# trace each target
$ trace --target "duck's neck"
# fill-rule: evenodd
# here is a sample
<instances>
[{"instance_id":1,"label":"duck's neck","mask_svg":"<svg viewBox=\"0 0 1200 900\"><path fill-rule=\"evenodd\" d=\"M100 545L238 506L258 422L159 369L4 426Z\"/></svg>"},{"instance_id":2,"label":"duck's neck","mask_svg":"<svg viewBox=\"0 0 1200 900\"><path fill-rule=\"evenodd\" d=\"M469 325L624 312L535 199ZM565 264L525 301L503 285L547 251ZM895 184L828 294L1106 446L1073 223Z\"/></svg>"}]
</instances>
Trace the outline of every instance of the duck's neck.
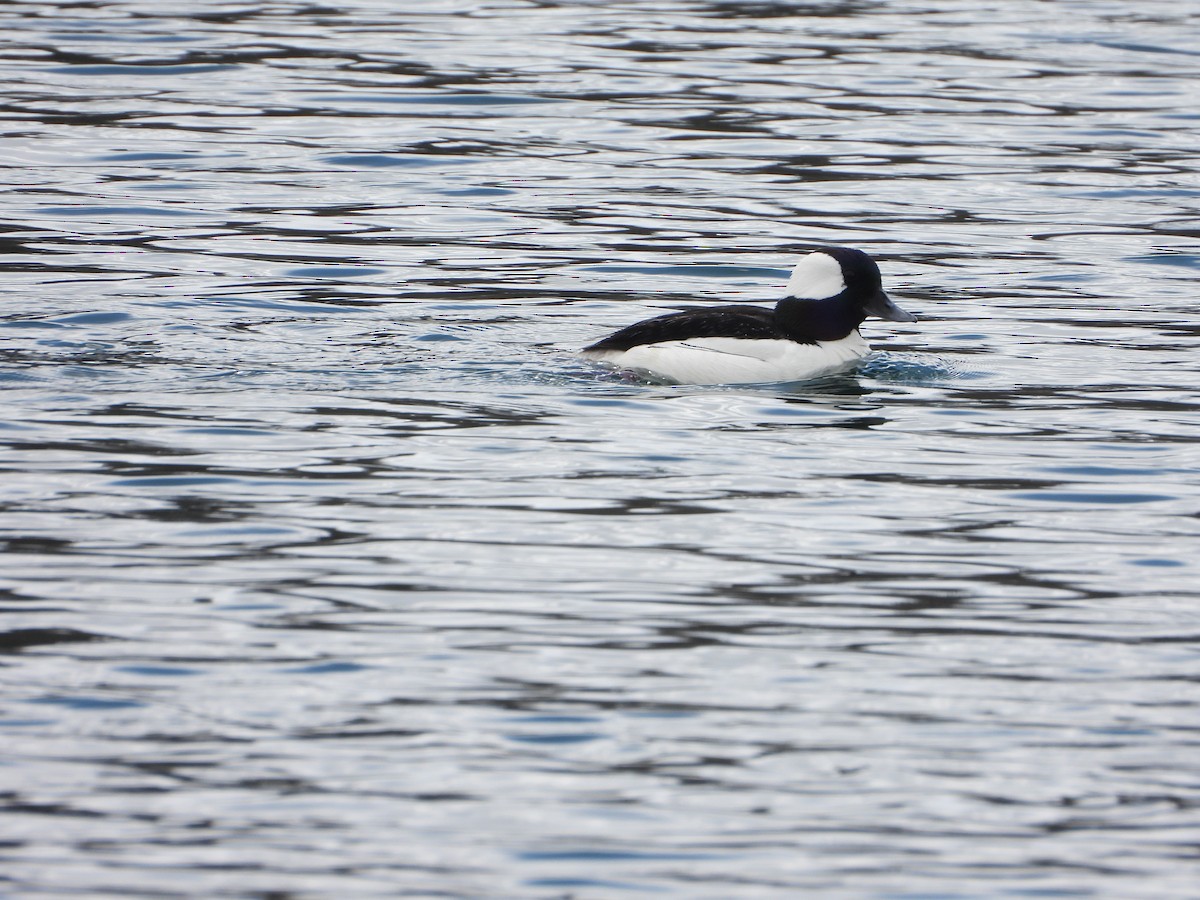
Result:
<instances>
[{"instance_id":1,"label":"duck's neck","mask_svg":"<svg viewBox=\"0 0 1200 900\"><path fill-rule=\"evenodd\" d=\"M846 303L840 296L818 300L786 298L778 302L775 311L776 320L780 327L790 338L803 342L814 341L835 341L846 337L864 321L865 315L856 305Z\"/></svg>"}]
</instances>

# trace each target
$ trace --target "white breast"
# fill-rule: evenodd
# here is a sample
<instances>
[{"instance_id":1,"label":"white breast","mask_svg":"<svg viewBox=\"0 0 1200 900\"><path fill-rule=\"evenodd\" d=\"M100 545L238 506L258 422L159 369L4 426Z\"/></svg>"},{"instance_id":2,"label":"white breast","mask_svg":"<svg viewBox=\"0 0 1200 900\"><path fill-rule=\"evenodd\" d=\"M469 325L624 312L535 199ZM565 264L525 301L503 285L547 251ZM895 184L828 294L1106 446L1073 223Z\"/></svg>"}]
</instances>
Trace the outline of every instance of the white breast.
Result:
<instances>
[{"instance_id":1,"label":"white breast","mask_svg":"<svg viewBox=\"0 0 1200 900\"><path fill-rule=\"evenodd\" d=\"M722 338L698 338L637 346L624 351L585 351L583 356L619 367L644 370L680 383L703 384L765 383L804 380L840 370L869 352L869 346L856 329L844 339L811 345L785 340Z\"/></svg>"}]
</instances>

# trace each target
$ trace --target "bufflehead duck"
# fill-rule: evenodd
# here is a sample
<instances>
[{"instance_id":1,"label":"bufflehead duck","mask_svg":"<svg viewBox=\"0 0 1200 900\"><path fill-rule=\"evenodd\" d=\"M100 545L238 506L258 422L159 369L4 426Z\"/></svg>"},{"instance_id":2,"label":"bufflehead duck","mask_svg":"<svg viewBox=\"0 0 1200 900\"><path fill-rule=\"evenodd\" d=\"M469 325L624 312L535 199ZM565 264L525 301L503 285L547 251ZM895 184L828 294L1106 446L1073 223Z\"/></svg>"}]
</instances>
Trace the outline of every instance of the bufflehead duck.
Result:
<instances>
[{"instance_id":1,"label":"bufflehead duck","mask_svg":"<svg viewBox=\"0 0 1200 900\"><path fill-rule=\"evenodd\" d=\"M880 271L873 259L861 250L831 246L810 252L800 260L787 283L786 296L771 309L745 305L730 305L684 310L635 323L582 350L582 356L621 368L643 370L679 383L718 384L797 381L831 373L866 355L870 349L857 328L869 315L896 322L915 322L917 317L895 305L882 289Z\"/></svg>"}]
</instances>

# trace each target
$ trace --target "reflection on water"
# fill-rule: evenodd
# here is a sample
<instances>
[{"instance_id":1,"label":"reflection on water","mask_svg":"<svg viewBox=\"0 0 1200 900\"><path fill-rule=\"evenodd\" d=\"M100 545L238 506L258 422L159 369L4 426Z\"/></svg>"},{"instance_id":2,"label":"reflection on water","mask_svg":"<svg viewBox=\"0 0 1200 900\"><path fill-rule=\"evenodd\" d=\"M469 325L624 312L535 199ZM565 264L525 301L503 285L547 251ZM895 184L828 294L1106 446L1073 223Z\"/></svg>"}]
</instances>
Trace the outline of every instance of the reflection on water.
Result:
<instances>
[{"instance_id":1,"label":"reflection on water","mask_svg":"<svg viewBox=\"0 0 1200 900\"><path fill-rule=\"evenodd\" d=\"M0 202L6 269L0 313L0 515L4 884L22 895L599 897L655 891L687 896L1195 896L1197 819L1196 390L1196 19L1179 4L1007 0L982 9L895 4L455 2L153 6L133 0L66 6L27 2L4 7L8 190ZM917 325L866 323L875 352L852 374L796 385L701 387L650 385L585 364L571 353L627 321L695 303L773 301L800 247L826 241L862 247L880 260L888 290L922 317Z\"/></svg>"}]
</instances>

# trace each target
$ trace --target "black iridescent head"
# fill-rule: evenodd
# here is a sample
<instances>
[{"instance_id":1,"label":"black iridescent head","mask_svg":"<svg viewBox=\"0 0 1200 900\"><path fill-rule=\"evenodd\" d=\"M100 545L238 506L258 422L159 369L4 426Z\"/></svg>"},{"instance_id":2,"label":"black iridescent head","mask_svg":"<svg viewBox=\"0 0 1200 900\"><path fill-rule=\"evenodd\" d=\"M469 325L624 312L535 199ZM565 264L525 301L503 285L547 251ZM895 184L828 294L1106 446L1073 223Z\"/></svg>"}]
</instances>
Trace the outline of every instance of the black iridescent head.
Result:
<instances>
[{"instance_id":1,"label":"black iridescent head","mask_svg":"<svg viewBox=\"0 0 1200 900\"><path fill-rule=\"evenodd\" d=\"M883 290L879 268L869 255L860 250L844 247L827 247L811 252L802 258L793 272L787 286L787 297L808 300L837 300L862 310L864 318L872 315L888 320L902 322L915 322L916 317L895 305Z\"/></svg>"}]
</instances>

